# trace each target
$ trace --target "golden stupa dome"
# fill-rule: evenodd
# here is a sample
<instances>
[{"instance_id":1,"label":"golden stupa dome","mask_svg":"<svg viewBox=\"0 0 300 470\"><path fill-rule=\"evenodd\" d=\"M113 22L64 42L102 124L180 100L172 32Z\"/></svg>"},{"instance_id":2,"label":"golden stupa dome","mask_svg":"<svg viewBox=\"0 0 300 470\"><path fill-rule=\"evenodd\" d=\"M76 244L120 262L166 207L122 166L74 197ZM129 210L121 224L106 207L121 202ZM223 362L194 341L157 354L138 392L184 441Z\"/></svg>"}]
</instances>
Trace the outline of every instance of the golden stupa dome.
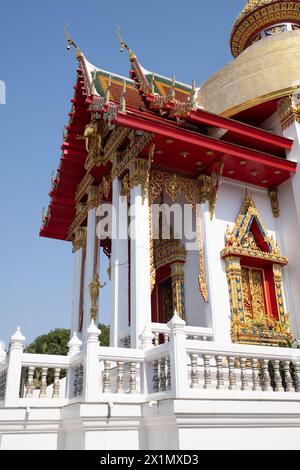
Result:
<instances>
[{"instance_id":1,"label":"golden stupa dome","mask_svg":"<svg viewBox=\"0 0 300 470\"><path fill-rule=\"evenodd\" d=\"M243 10L236 20L231 33L231 48L233 56L236 57L248 47L252 42L260 39L260 32L269 26L276 25L281 22L284 23L294 23L299 26L300 22L300 0L289 1L287 0L248 0Z\"/></svg>"}]
</instances>

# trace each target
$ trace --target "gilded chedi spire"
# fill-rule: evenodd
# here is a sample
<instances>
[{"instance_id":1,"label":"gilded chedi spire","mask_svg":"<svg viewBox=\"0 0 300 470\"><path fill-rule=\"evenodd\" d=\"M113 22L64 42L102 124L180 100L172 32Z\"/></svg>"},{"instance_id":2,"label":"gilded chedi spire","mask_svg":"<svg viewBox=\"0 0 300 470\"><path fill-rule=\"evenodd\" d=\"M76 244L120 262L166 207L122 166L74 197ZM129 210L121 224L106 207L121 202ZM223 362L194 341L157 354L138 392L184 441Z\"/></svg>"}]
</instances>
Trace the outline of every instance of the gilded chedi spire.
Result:
<instances>
[{"instance_id":1,"label":"gilded chedi spire","mask_svg":"<svg viewBox=\"0 0 300 470\"><path fill-rule=\"evenodd\" d=\"M259 40L268 35L268 30L264 32L265 28L271 27L269 35L272 35L278 32L282 32L291 29L298 29L300 26L300 0L289 1L287 0L248 0L243 10L236 20L233 27L231 35L231 48L233 56L236 57L255 41Z\"/></svg>"}]
</instances>

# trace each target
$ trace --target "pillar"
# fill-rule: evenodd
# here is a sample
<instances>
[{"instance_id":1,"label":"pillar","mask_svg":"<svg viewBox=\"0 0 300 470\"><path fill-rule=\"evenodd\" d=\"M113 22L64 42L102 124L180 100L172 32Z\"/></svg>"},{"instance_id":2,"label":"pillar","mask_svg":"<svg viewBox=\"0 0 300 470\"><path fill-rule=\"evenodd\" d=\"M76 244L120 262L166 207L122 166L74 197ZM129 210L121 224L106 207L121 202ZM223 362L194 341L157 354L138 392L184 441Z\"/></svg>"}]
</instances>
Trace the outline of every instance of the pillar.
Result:
<instances>
[{"instance_id":1,"label":"pillar","mask_svg":"<svg viewBox=\"0 0 300 470\"><path fill-rule=\"evenodd\" d=\"M71 338L75 332L78 334L80 329L80 309L82 300L81 296L83 295L82 288L83 277L84 261L84 254L86 242L86 227L81 227L76 230L73 244L74 262L74 270L73 293L72 309L71 324Z\"/></svg>"},{"instance_id":2,"label":"pillar","mask_svg":"<svg viewBox=\"0 0 300 470\"><path fill-rule=\"evenodd\" d=\"M140 337L145 328L149 328L151 324L151 298L150 275L150 238L149 215L149 204L148 195L144 185L146 176L146 163L144 160L136 159L133 166L130 170L131 188L131 202L130 213L131 217L130 230L130 244L131 248L130 267L130 280L131 284L130 288L131 302L131 348L140 348Z\"/></svg>"},{"instance_id":3,"label":"pillar","mask_svg":"<svg viewBox=\"0 0 300 470\"><path fill-rule=\"evenodd\" d=\"M8 363L6 385L5 402L5 406L16 406L16 401L19 397L20 384L22 368L22 360L25 338L22 334L20 328L18 327L15 333L11 338L10 347L8 358Z\"/></svg>"},{"instance_id":4,"label":"pillar","mask_svg":"<svg viewBox=\"0 0 300 470\"><path fill-rule=\"evenodd\" d=\"M120 197L121 182L117 176L113 181L112 188L112 205L113 203L111 254L111 293L112 291L111 313L110 346L115 347L119 347L124 346L120 338L127 336L129 327L128 322L128 291L129 287L128 272L128 212L127 197Z\"/></svg>"},{"instance_id":5,"label":"pillar","mask_svg":"<svg viewBox=\"0 0 300 470\"><path fill-rule=\"evenodd\" d=\"M95 275L97 271L97 266L95 256L98 249L96 244L98 241L96 238L96 215L97 193L97 189L95 186L91 186L88 191L88 204L87 229L86 250L85 269L84 292L84 313L82 333L84 339L91 321L91 315L92 301L90 293L90 285L94 280ZM96 318L94 323L98 324L98 318Z\"/></svg>"}]
</instances>

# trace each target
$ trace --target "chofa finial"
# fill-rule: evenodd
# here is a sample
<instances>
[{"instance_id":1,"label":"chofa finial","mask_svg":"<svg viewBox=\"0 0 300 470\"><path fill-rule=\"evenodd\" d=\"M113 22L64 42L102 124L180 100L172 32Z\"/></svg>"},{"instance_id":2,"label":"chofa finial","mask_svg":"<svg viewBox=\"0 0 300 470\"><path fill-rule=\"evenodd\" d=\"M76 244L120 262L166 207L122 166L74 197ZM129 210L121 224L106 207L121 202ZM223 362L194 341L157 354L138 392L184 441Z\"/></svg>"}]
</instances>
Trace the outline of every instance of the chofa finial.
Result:
<instances>
[{"instance_id":1,"label":"chofa finial","mask_svg":"<svg viewBox=\"0 0 300 470\"><path fill-rule=\"evenodd\" d=\"M120 26L119 26L116 31L117 36L120 44L120 51L123 52L125 48L126 49L128 50L130 58L130 60L134 60L136 58L134 53L133 52L123 40L120 34L121 28Z\"/></svg>"},{"instance_id":2,"label":"chofa finial","mask_svg":"<svg viewBox=\"0 0 300 470\"><path fill-rule=\"evenodd\" d=\"M76 50L76 57L78 60L80 59L82 54L80 49L77 45L71 38L69 34L69 29L70 23L68 23L67 25L66 23L64 30L67 42L67 50L70 50L72 45Z\"/></svg>"}]
</instances>

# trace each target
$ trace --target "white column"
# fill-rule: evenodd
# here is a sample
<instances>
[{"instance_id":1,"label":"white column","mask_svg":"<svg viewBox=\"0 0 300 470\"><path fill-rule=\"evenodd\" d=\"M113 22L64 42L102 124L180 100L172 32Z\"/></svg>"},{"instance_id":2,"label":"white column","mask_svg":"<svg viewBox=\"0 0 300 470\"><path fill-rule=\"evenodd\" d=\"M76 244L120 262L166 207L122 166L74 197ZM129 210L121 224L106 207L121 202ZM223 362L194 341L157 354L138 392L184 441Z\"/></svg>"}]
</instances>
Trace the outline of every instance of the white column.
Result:
<instances>
[{"instance_id":1,"label":"white column","mask_svg":"<svg viewBox=\"0 0 300 470\"><path fill-rule=\"evenodd\" d=\"M131 244L130 276L131 284L130 288L131 296L131 348L140 348L140 341L139 337L145 329L151 325L151 300L150 277L150 248L149 213L148 196L142 197L142 187L140 183L131 190L131 206L130 210L131 220L130 228Z\"/></svg>"},{"instance_id":2,"label":"white column","mask_svg":"<svg viewBox=\"0 0 300 470\"><path fill-rule=\"evenodd\" d=\"M19 397L20 382L21 378L22 366L22 358L25 339L21 332L20 328L18 327L15 333L11 338L10 348L9 353L8 360L7 379L6 383L5 406L16 406L16 401Z\"/></svg>"},{"instance_id":3,"label":"white column","mask_svg":"<svg viewBox=\"0 0 300 470\"><path fill-rule=\"evenodd\" d=\"M84 396L86 402L96 402L99 398L101 391L100 386L102 383L101 376L101 372L99 358L99 336L101 332L96 326L94 321L92 320L86 334L87 338L85 359L86 359L85 365L84 382Z\"/></svg>"},{"instance_id":4,"label":"white column","mask_svg":"<svg viewBox=\"0 0 300 470\"><path fill-rule=\"evenodd\" d=\"M114 347L123 346L122 342L120 342L120 338L128 334L128 254L128 216L127 197L120 197L121 182L117 176L113 181L112 190L112 202L113 206L112 229L111 268L111 289L112 294L111 315L110 346Z\"/></svg>"},{"instance_id":5,"label":"white column","mask_svg":"<svg viewBox=\"0 0 300 470\"><path fill-rule=\"evenodd\" d=\"M173 317L168 324L169 329L170 327L170 355L171 377L171 385L172 393L174 398L179 398L185 395L187 391L187 376L188 378L187 366L186 336L184 330L186 323L178 315L176 311Z\"/></svg>"},{"instance_id":6,"label":"white column","mask_svg":"<svg viewBox=\"0 0 300 470\"><path fill-rule=\"evenodd\" d=\"M215 342L224 343L231 343L231 313L227 279L224 265L220 255L221 250L224 246L219 246L219 239L218 235L219 231L216 217L211 220L208 202L206 202L203 211L205 254L207 270L206 272L209 302L206 306L206 315L211 317L211 321L208 320L208 324L212 326Z\"/></svg>"},{"instance_id":7,"label":"white column","mask_svg":"<svg viewBox=\"0 0 300 470\"><path fill-rule=\"evenodd\" d=\"M85 270L84 293L84 316L82 333L82 337L85 338L86 333L91 321L91 300L89 284L93 281L94 277L94 262L95 252L96 230L96 209L94 201L96 188L91 186L89 193L89 198L91 207L88 211L87 224L87 232L86 251ZM96 319L97 324L98 319Z\"/></svg>"},{"instance_id":8,"label":"white column","mask_svg":"<svg viewBox=\"0 0 300 470\"><path fill-rule=\"evenodd\" d=\"M83 252L84 247L86 242L86 230L83 226L76 230L73 246L74 258L74 269L73 292L72 310L71 323L71 338L75 331L78 335L79 326L80 304L81 278L82 274Z\"/></svg>"}]
</instances>

